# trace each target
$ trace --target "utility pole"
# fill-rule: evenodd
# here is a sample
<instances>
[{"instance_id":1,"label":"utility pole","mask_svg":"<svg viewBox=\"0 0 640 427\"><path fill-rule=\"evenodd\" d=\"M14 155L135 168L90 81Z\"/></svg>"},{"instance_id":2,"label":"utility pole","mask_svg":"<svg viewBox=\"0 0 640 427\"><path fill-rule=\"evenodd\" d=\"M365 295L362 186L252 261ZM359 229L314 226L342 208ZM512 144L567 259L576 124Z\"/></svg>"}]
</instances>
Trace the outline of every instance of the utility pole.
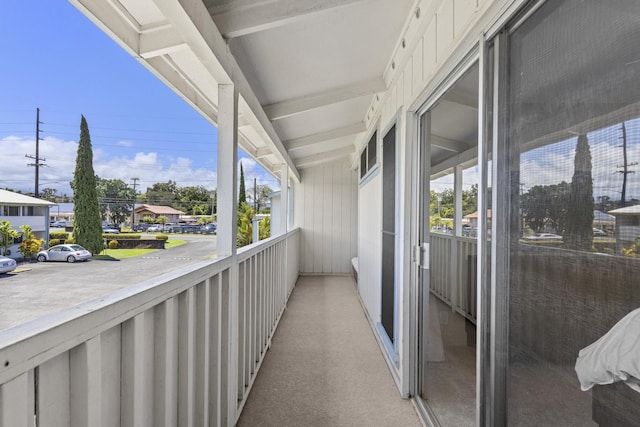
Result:
<instances>
[{"instance_id":1,"label":"utility pole","mask_svg":"<svg viewBox=\"0 0 640 427\"><path fill-rule=\"evenodd\" d=\"M39 158L39 147L40 133L41 131L39 126L41 123L39 119L39 114L40 110L37 107L36 116L36 147L35 156L29 155L24 156L28 158L34 159L35 163L28 164L28 166L35 166L35 182L34 195L36 198L39 197L39 168L46 165L44 163L40 163L41 160L46 162L46 158Z\"/></svg>"},{"instance_id":2,"label":"utility pole","mask_svg":"<svg viewBox=\"0 0 640 427\"><path fill-rule=\"evenodd\" d=\"M623 176L623 180L621 196L621 207L626 207L626 191L627 175L635 173L635 171L628 170L628 167L638 165L638 162L628 163L627 152L627 140L625 123L623 121L621 129L622 131L622 135L623 145L622 144L623 152L623 165L618 165L617 168L623 168L623 171L616 171L616 173L621 173Z\"/></svg>"},{"instance_id":3,"label":"utility pole","mask_svg":"<svg viewBox=\"0 0 640 427\"><path fill-rule=\"evenodd\" d=\"M131 178L133 182L133 184L132 184L135 196L132 204L131 221L131 227L133 230L135 215L135 202L137 198L137 194L136 189L138 180L140 179L138 177L135 177Z\"/></svg>"},{"instance_id":4,"label":"utility pole","mask_svg":"<svg viewBox=\"0 0 640 427\"><path fill-rule=\"evenodd\" d=\"M255 176L254 178L254 207L255 213L257 216L258 212L257 195L257 180Z\"/></svg>"}]
</instances>

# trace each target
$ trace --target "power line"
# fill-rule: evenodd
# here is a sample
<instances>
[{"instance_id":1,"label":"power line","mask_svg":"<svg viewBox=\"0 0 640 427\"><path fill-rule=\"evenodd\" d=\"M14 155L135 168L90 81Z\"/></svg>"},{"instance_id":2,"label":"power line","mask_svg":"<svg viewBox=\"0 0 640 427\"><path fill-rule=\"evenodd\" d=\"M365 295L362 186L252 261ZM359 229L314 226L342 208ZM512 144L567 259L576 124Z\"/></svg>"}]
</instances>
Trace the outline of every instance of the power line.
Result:
<instances>
[{"instance_id":1,"label":"power line","mask_svg":"<svg viewBox=\"0 0 640 427\"><path fill-rule=\"evenodd\" d=\"M626 206L626 193L627 175L635 173L635 171L628 170L628 167L638 165L638 162L629 163L627 157L627 140L625 123L623 122L621 127L622 135L623 145L622 144L623 152L623 164L616 167L624 169L621 171L616 171L616 173L620 173L623 175L623 179L621 195L621 203L622 207Z\"/></svg>"},{"instance_id":2,"label":"power line","mask_svg":"<svg viewBox=\"0 0 640 427\"><path fill-rule=\"evenodd\" d=\"M37 199L39 195L39 171L40 167L47 166L39 161L46 161L46 159L39 157L39 151L40 131L41 133L40 126L41 123L39 118L40 116L40 110L38 107L36 110L36 145L35 156L30 155L26 154L25 157L29 158L34 159L35 163L28 164L28 166L35 166L35 176L34 195Z\"/></svg>"}]
</instances>

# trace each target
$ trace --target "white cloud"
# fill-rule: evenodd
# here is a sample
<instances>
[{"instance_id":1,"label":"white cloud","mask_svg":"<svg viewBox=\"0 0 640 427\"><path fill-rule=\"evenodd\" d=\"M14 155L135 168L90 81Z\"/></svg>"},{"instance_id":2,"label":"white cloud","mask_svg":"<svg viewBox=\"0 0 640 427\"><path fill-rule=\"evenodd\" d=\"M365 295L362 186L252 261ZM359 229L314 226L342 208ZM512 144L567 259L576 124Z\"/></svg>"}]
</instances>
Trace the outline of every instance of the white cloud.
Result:
<instances>
[{"instance_id":1,"label":"white cloud","mask_svg":"<svg viewBox=\"0 0 640 427\"><path fill-rule=\"evenodd\" d=\"M164 161L154 152L138 152L133 157L119 156L109 158L102 149L94 149L94 170L97 175L106 179L120 179L132 185L132 178L139 178L137 190L143 192L156 182L176 181L179 186L201 185L212 190L217 186L217 172L201 168L193 168L191 159L180 157ZM32 139L10 136L0 139L0 162L3 166L0 170L0 186L28 192L34 191L35 169L27 165L34 160L25 158L25 154L35 155L35 141ZM60 140L55 138L45 138L40 143L40 158L44 158L46 166L40 168L40 188L55 188L59 194L72 194L69 183L73 178L77 148L77 142Z\"/></svg>"},{"instance_id":2,"label":"white cloud","mask_svg":"<svg viewBox=\"0 0 640 427\"><path fill-rule=\"evenodd\" d=\"M116 145L124 147L133 147L133 142L128 140L121 140L116 143Z\"/></svg>"},{"instance_id":3,"label":"white cloud","mask_svg":"<svg viewBox=\"0 0 640 427\"><path fill-rule=\"evenodd\" d=\"M253 159L249 157L242 157L238 162L238 175L240 168L240 163L242 163L243 170L245 178L245 184L247 188L253 188L254 177L255 178L257 185L268 185L271 189L277 190L281 187L278 179L267 172Z\"/></svg>"}]
</instances>

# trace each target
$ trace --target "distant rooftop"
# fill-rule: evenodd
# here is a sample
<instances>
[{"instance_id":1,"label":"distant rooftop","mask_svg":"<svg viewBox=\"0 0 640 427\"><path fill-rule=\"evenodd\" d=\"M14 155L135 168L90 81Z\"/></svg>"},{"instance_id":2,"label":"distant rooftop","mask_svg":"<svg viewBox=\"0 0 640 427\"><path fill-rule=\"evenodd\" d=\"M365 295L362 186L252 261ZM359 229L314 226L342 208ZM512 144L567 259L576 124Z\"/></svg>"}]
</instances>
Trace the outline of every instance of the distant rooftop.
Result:
<instances>
[{"instance_id":1,"label":"distant rooftop","mask_svg":"<svg viewBox=\"0 0 640 427\"><path fill-rule=\"evenodd\" d=\"M34 206L52 206L56 204L46 200L40 199L22 194L6 190L0 189L0 204L7 205Z\"/></svg>"}]
</instances>

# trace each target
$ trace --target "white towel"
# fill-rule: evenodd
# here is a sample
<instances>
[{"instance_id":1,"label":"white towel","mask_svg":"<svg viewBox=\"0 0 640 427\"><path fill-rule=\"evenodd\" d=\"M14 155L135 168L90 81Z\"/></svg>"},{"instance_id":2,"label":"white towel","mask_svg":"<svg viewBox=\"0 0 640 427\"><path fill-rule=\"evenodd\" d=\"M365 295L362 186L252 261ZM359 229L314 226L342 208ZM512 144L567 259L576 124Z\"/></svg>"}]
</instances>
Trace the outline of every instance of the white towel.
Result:
<instances>
[{"instance_id":1,"label":"white towel","mask_svg":"<svg viewBox=\"0 0 640 427\"><path fill-rule=\"evenodd\" d=\"M636 309L628 314L612 327L608 332L595 342L581 350L576 362L575 369L583 391L589 390L596 384L604 385L619 381L623 381L634 390L640 392L640 309Z\"/></svg>"}]
</instances>

